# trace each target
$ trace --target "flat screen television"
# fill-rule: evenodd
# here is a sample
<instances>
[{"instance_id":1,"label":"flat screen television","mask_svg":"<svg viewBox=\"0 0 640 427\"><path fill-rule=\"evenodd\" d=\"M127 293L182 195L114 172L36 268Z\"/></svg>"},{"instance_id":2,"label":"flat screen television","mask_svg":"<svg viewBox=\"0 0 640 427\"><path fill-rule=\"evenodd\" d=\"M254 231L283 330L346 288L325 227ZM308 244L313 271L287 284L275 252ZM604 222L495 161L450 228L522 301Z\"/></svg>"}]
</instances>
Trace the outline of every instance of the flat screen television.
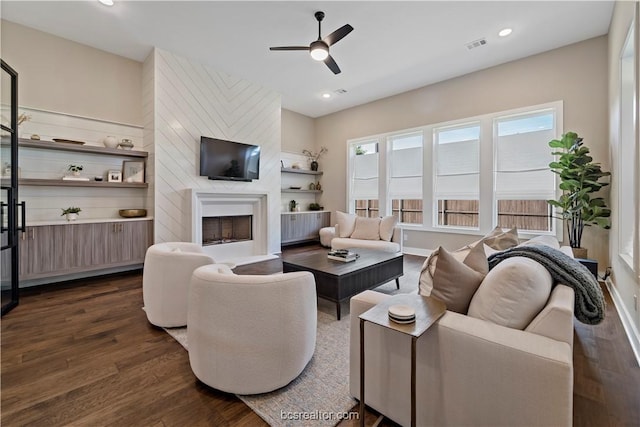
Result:
<instances>
[{"instance_id":1,"label":"flat screen television","mask_svg":"<svg viewBox=\"0 0 640 427\"><path fill-rule=\"evenodd\" d=\"M202 136L200 144L200 176L206 176L212 180L249 181L259 178L260 148L259 146L212 138Z\"/></svg>"}]
</instances>

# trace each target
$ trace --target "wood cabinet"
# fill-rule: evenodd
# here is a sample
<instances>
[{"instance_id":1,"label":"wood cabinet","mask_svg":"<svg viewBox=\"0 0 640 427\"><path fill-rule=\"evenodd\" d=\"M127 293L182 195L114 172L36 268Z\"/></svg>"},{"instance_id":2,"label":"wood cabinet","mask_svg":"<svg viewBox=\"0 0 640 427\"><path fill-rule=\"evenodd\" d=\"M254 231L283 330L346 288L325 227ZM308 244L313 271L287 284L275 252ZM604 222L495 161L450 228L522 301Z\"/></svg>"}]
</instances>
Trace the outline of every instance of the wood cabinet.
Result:
<instances>
[{"instance_id":1,"label":"wood cabinet","mask_svg":"<svg viewBox=\"0 0 640 427\"><path fill-rule=\"evenodd\" d=\"M122 221L57 225L28 226L22 235L19 243L20 253L20 279L24 280L49 277L143 263L146 250L152 243L152 220L139 220L137 221Z\"/></svg>"},{"instance_id":2,"label":"wood cabinet","mask_svg":"<svg viewBox=\"0 0 640 427\"><path fill-rule=\"evenodd\" d=\"M319 230L330 225L330 212L321 211L323 212L313 212L285 213L281 214L281 244L283 245L307 241L319 240Z\"/></svg>"}]
</instances>

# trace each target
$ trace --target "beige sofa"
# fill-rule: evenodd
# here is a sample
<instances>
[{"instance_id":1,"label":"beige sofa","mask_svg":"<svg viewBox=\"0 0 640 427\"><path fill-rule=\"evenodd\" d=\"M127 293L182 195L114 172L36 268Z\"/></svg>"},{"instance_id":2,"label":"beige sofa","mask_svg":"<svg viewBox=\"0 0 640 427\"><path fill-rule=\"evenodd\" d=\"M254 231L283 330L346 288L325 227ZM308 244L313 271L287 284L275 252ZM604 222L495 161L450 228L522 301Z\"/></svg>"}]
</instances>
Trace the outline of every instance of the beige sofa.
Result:
<instances>
[{"instance_id":1,"label":"beige sofa","mask_svg":"<svg viewBox=\"0 0 640 427\"><path fill-rule=\"evenodd\" d=\"M417 341L417 426L459 426L465 425L516 426L571 426L573 397L573 329L574 291L565 285L556 285L543 308L523 330L502 326L489 321L449 311ZM365 354L366 404L401 425L410 425L410 354L411 342L408 336L371 324L365 324ZM365 291L351 299L350 374L350 392L354 397L359 398L360 370L360 352L359 315L390 296L373 291ZM570 250L562 248L563 252L570 254Z\"/></svg>"},{"instance_id":2,"label":"beige sofa","mask_svg":"<svg viewBox=\"0 0 640 427\"><path fill-rule=\"evenodd\" d=\"M397 221L395 217L391 216L380 218L374 218L360 217L354 214L337 211L335 212L336 222L335 227L326 227L320 230L321 244L334 249L364 248L394 253L401 251L402 234L402 230L396 225Z\"/></svg>"}]
</instances>

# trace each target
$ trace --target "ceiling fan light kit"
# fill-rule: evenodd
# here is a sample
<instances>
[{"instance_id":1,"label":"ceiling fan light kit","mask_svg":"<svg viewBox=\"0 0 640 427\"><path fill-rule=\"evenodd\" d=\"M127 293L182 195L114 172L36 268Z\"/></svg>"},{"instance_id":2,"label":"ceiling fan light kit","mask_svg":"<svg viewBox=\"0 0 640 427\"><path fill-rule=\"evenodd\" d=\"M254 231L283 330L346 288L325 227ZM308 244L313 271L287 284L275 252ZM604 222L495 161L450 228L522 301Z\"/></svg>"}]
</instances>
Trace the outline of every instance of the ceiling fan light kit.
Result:
<instances>
[{"instance_id":1,"label":"ceiling fan light kit","mask_svg":"<svg viewBox=\"0 0 640 427\"><path fill-rule=\"evenodd\" d=\"M287 51L298 50L309 51L312 58L317 61L323 61L331 70L335 74L339 74L341 71L334 59L333 59L329 53L329 47L339 41L352 31L353 31L353 26L346 24L324 38L321 37L321 22L325 15L323 11L317 11L314 15L318 22L318 39L310 43L309 47L303 46L294 46L270 47L270 51Z\"/></svg>"}]
</instances>

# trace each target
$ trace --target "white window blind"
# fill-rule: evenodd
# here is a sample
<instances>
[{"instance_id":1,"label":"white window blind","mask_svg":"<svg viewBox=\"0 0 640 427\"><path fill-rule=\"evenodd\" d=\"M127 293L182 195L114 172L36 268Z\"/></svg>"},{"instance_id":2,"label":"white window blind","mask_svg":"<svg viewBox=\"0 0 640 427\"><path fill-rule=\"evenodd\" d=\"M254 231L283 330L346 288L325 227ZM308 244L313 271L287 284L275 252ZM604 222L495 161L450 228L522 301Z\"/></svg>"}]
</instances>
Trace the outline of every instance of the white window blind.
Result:
<instances>
[{"instance_id":1,"label":"white window blind","mask_svg":"<svg viewBox=\"0 0 640 427\"><path fill-rule=\"evenodd\" d=\"M514 117L496 118L495 122L497 129L495 163L495 198L511 200L532 199L544 200L555 198L555 175L550 170L548 164L553 161L552 150L547 143L556 137L555 120L553 109Z\"/></svg>"},{"instance_id":2,"label":"white window blind","mask_svg":"<svg viewBox=\"0 0 640 427\"><path fill-rule=\"evenodd\" d=\"M423 141L422 132L419 133L399 136L394 136L389 138L391 145L391 158L390 175L388 191L391 198L398 199L422 199L423 147Z\"/></svg>"},{"instance_id":3,"label":"white window blind","mask_svg":"<svg viewBox=\"0 0 640 427\"><path fill-rule=\"evenodd\" d=\"M378 177L379 158L378 153L367 150L365 154L355 155L353 158L352 199L359 200L378 199L378 186L379 182ZM366 144L368 147L377 145L373 144Z\"/></svg>"},{"instance_id":4,"label":"white window blind","mask_svg":"<svg viewBox=\"0 0 640 427\"><path fill-rule=\"evenodd\" d=\"M435 156L434 157L436 174L435 179L434 192L436 200L479 200L479 147L480 125L474 124L455 128L436 129L434 135Z\"/></svg>"}]
</instances>

